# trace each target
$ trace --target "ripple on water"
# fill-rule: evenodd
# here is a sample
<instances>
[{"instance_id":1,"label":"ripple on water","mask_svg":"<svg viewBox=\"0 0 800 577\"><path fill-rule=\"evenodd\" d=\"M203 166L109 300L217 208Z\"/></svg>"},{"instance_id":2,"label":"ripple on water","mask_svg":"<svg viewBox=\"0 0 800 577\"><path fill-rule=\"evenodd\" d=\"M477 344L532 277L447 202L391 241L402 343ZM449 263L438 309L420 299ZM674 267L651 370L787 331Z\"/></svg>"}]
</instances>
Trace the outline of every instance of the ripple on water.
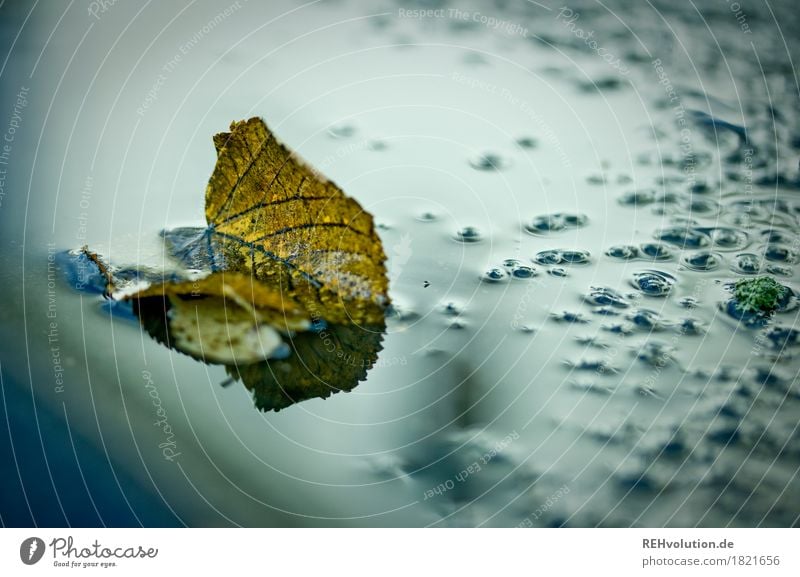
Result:
<instances>
[{"instance_id":1,"label":"ripple on water","mask_svg":"<svg viewBox=\"0 0 800 577\"><path fill-rule=\"evenodd\" d=\"M660 297L667 296L676 282L674 277L664 272L653 270L648 270L635 273L631 282L634 287L637 288L647 296Z\"/></svg>"},{"instance_id":2,"label":"ripple on water","mask_svg":"<svg viewBox=\"0 0 800 577\"><path fill-rule=\"evenodd\" d=\"M524 226L525 230L530 233L536 235L542 235L554 232L558 232L574 228L578 228L584 226L588 223L588 218L585 214L565 213L552 213L534 217L531 221Z\"/></svg>"}]
</instances>

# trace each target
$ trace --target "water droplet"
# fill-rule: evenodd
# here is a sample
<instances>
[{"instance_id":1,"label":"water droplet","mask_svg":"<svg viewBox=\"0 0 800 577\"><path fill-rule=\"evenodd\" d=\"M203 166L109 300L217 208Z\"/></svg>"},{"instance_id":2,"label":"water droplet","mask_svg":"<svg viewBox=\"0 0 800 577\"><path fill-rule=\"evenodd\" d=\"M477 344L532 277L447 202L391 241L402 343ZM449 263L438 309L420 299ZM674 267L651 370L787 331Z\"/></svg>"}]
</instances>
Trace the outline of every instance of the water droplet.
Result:
<instances>
[{"instance_id":1,"label":"water droplet","mask_svg":"<svg viewBox=\"0 0 800 577\"><path fill-rule=\"evenodd\" d=\"M505 268L510 269L511 269L522 264L523 263L519 260L514 258L509 258L504 260L502 264Z\"/></svg>"},{"instance_id":2,"label":"water droplet","mask_svg":"<svg viewBox=\"0 0 800 577\"><path fill-rule=\"evenodd\" d=\"M568 276L568 274L567 270L561 267L554 267L550 269L549 268L548 272L551 276L563 278Z\"/></svg>"},{"instance_id":3,"label":"water droplet","mask_svg":"<svg viewBox=\"0 0 800 577\"><path fill-rule=\"evenodd\" d=\"M719 213L720 208L719 204L713 200L708 198L690 197L681 202L681 206L684 210L688 211L690 216L694 214L706 217Z\"/></svg>"},{"instance_id":4,"label":"water droplet","mask_svg":"<svg viewBox=\"0 0 800 577\"><path fill-rule=\"evenodd\" d=\"M329 127L327 132L330 137L338 139L352 137L356 133L356 129L353 125L349 124L334 124Z\"/></svg>"},{"instance_id":5,"label":"water droplet","mask_svg":"<svg viewBox=\"0 0 800 577\"><path fill-rule=\"evenodd\" d=\"M765 258L771 261L787 263L788 264L795 264L798 260L798 253L791 248L784 246L773 244L771 244L766 247L764 254Z\"/></svg>"},{"instance_id":6,"label":"water droplet","mask_svg":"<svg viewBox=\"0 0 800 577\"><path fill-rule=\"evenodd\" d=\"M382 140L370 140L367 144L368 150L372 151L376 151L376 152L385 150L389 147L386 142Z\"/></svg>"},{"instance_id":7,"label":"water droplet","mask_svg":"<svg viewBox=\"0 0 800 577\"><path fill-rule=\"evenodd\" d=\"M710 237L697 229L685 226L674 226L656 232L655 238L661 241L678 246L684 249L700 248L708 246L711 242Z\"/></svg>"},{"instance_id":8,"label":"water droplet","mask_svg":"<svg viewBox=\"0 0 800 577\"><path fill-rule=\"evenodd\" d=\"M689 269L697 271L709 271L717 269L723 261L723 257L716 253L708 251L701 251L684 256L684 263Z\"/></svg>"},{"instance_id":9,"label":"water droplet","mask_svg":"<svg viewBox=\"0 0 800 577\"><path fill-rule=\"evenodd\" d=\"M696 308L699 304L698 298L690 297L685 297L680 299L679 303L683 308L692 309Z\"/></svg>"},{"instance_id":10,"label":"water droplet","mask_svg":"<svg viewBox=\"0 0 800 577\"><path fill-rule=\"evenodd\" d=\"M438 220L438 216L434 213L426 211L426 212L421 213L416 217L418 221L425 222L433 222Z\"/></svg>"},{"instance_id":11,"label":"water droplet","mask_svg":"<svg viewBox=\"0 0 800 577\"><path fill-rule=\"evenodd\" d=\"M623 194L618 200L619 203L625 206L643 206L651 204L656 201L657 193L654 189L642 189L640 190L630 191Z\"/></svg>"},{"instance_id":12,"label":"water droplet","mask_svg":"<svg viewBox=\"0 0 800 577\"><path fill-rule=\"evenodd\" d=\"M629 305L621 295L612 289L604 287L591 287L589 292L584 298L588 303L599 306L609 306L619 308L627 308Z\"/></svg>"},{"instance_id":13,"label":"water droplet","mask_svg":"<svg viewBox=\"0 0 800 577\"><path fill-rule=\"evenodd\" d=\"M757 274L761 269L761 260L758 255L751 253L743 253L736 256L731 268L736 272L744 274Z\"/></svg>"},{"instance_id":14,"label":"water droplet","mask_svg":"<svg viewBox=\"0 0 800 577\"><path fill-rule=\"evenodd\" d=\"M453 301L450 301L442 305L441 309L442 313L448 316L458 316L462 314L463 310L461 306Z\"/></svg>"},{"instance_id":15,"label":"water droplet","mask_svg":"<svg viewBox=\"0 0 800 577\"><path fill-rule=\"evenodd\" d=\"M484 282L492 283L496 283L504 281L508 278L508 274L502 269L497 267L493 267L486 271L481 277Z\"/></svg>"},{"instance_id":16,"label":"water droplet","mask_svg":"<svg viewBox=\"0 0 800 577\"><path fill-rule=\"evenodd\" d=\"M645 295L657 297L661 297L665 296L669 293L676 281L674 277L666 273L653 270L639 272L635 274L632 283L634 287L642 291Z\"/></svg>"},{"instance_id":17,"label":"water droplet","mask_svg":"<svg viewBox=\"0 0 800 577\"><path fill-rule=\"evenodd\" d=\"M563 313L552 313L551 317L553 321L574 324L584 324L589 322L581 313L566 311L561 312Z\"/></svg>"},{"instance_id":18,"label":"water droplet","mask_svg":"<svg viewBox=\"0 0 800 577\"><path fill-rule=\"evenodd\" d=\"M766 268L767 272L775 275L789 277L793 276L794 272L792 268L790 267L773 264L768 264Z\"/></svg>"},{"instance_id":19,"label":"water droplet","mask_svg":"<svg viewBox=\"0 0 800 577\"><path fill-rule=\"evenodd\" d=\"M701 335L706 332L702 322L693 318L686 318L681 320L680 324L676 327L679 334L691 335L692 336Z\"/></svg>"},{"instance_id":20,"label":"water droplet","mask_svg":"<svg viewBox=\"0 0 800 577\"><path fill-rule=\"evenodd\" d=\"M665 324L657 312L647 309L636 309L627 316L627 319L633 323L637 328L649 331L663 330Z\"/></svg>"},{"instance_id":21,"label":"water droplet","mask_svg":"<svg viewBox=\"0 0 800 577\"><path fill-rule=\"evenodd\" d=\"M483 237L477 228L471 226L467 226L456 232L455 240L465 243L476 243L482 241Z\"/></svg>"},{"instance_id":22,"label":"water droplet","mask_svg":"<svg viewBox=\"0 0 800 577\"><path fill-rule=\"evenodd\" d=\"M664 261L672 259L672 252L667 245L659 243L642 243L640 247L641 254L648 257L653 260Z\"/></svg>"},{"instance_id":23,"label":"water droplet","mask_svg":"<svg viewBox=\"0 0 800 577\"><path fill-rule=\"evenodd\" d=\"M525 225L525 230L530 233L535 235L544 234L561 231L571 228L575 228L585 226L588 222L588 217L582 214L562 213L553 213L546 215L540 215L533 218L531 222Z\"/></svg>"},{"instance_id":24,"label":"water droplet","mask_svg":"<svg viewBox=\"0 0 800 577\"><path fill-rule=\"evenodd\" d=\"M545 265L568 264L585 264L589 262L591 254L587 251L575 250L553 249L537 253L533 260L538 263Z\"/></svg>"},{"instance_id":25,"label":"water droplet","mask_svg":"<svg viewBox=\"0 0 800 577\"><path fill-rule=\"evenodd\" d=\"M605 254L610 257L625 260L631 260L637 258L639 255L639 250L636 246L630 245L614 245L607 250Z\"/></svg>"},{"instance_id":26,"label":"water droplet","mask_svg":"<svg viewBox=\"0 0 800 577\"><path fill-rule=\"evenodd\" d=\"M714 247L723 250L740 250L746 247L749 243L749 237L745 232L734 228L719 227L708 229L698 229L703 232L709 234Z\"/></svg>"},{"instance_id":27,"label":"water droplet","mask_svg":"<svg viewBox=\"0 0 800 577\"><path fill-rule=\"evenodd\" d=\"M636 353L636 358L647 364L654 366L662 367L672 360L672 353L675 349L668 344L656 341L648 341L642 345Z\"/></svg>"},{"instance_id":28,"label":"water droplet","mask_svg":"<svg viewBox=\"0 0 800 577\"><path fill-rule=\"evenodd\" d=\"M769 229L761 233L764 242L770 244L784 244L793 245L797 240L799 236L780 229Z\"/></svg>"},{"instance_id":29,"label":"water droplet","mask_svg":"<svg viewBox=\"0 0 800 577\"><path fill-rule=\"evenodd\" d=\"M537 147L538 143L536 139L531 137L521 137L516 140L516 144L520 147L526 149L533 149Z\"/></svg>"},{"instance_id":30,"label":"water droplet","mask_svg":"<svg viewBox=\"0 0 800 577\"><path fill-rule=\"evenodd\" d=\"M519 265L515 266L511 269L511 274L512 278L521 279L533 278L537 274L534 268L524 265Z\"/></svg>"},{"instance_id":31,"label":"water droplet","mask_svg":"<svg viewBox=\"0 0 800 577\"><path fill-rule=\"evenodd\" d=\"M766 330L764 335L769 342L770 347L776 350L783 351L788 348L800 345L800 330L791 327L779 326L774 326Z\"/></svg>"},{"instance_id":32,"label":"water droplet","mask_svg":"<svg viewBox=\"0 0 800 577\"><path fill-rule=\"evenodd\" d=\"M582 358L575 361L569 359L564 361L565 365L575 370L590 371L594 371L600 374L608 373L610 374L615 373L619 370L609 364L607 360L599 358Z\"/></svg>"},{"instance_id":33,"label":"water droplet","mask_svg":"<svg viewBox=\"0 0 800 577\"><path fill-rule=\"evenodd\" d=\"M508 168L511 164L510 160L498 154L487 152L470 159L469 163L472 168L483 171L498 171Z\"/></svg>"}]
</instances>

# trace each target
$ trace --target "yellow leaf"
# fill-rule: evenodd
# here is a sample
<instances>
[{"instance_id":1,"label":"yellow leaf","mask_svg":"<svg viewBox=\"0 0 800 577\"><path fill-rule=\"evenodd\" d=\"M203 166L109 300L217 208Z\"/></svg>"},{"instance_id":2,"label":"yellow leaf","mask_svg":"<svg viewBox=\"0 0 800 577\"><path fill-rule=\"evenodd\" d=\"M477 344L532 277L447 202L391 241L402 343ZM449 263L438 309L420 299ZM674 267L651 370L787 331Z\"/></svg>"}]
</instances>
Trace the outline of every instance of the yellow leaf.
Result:
<instances>
[{"instance_id":1,"label":"yellow leaf","mask_svg":"<svg viewBox=\"0 0 800 577\"><path fill-rule=\"evenodd\" d=\"M279 286L299 301L311 314L333 322L377 323L381 321L389 301L384 252L370 214L338 187L313 170L277 140L260 118L253 118L247 121L233 122L229 133L215 134L214 143L218 153L217 163L206 190L205 214L209 229L207 244L218 253L218 266L227 270L248 271L256 278L274 286Z\"/></svg>"}]
</instances>

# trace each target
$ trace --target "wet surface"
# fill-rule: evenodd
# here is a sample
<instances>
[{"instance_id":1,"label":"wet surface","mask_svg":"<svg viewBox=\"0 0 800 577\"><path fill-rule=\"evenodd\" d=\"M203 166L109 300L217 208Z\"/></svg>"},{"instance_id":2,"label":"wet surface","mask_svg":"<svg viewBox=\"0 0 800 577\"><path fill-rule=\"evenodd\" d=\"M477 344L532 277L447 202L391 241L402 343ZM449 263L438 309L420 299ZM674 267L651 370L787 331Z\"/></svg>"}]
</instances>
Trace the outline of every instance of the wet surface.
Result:
<instances>
[{"instance_id":1,"label":"wet surface","mask_svg":"<svg viewBox=\"0 0 800 577\"><path fill-rule=\"evenodd\" d=\"M559 5L501 2L459 6L510 23L495 29L470 19L401 16L399 11L429 5L388 2L369 9L345 0L306 7L244 4L170 68L163 68L220 8L200 2L149 49L155 34L120 2L97 22L79 9L60 24L33 75L29 76L55 20L37 13L18 62L2 73L11 86L31 85L2 200L3 271L12 304L2 310L4 386L58 423L68 423L82 447L70 467L120 475L132 502L106 509L120 523L213 525L796 526L800 499L800 343L796 297L768 318L748 318L730 304L732 282L767 273L797 293L800 263L797 83L792 64L800 55L791 32L798 14L790 2L746 10L747 33L725 2L702 2L699 11L665 2L635 4L576 2L570 20ZM202 195L215 158L210 136L251 115L261 115L279 136L374 215L387 257L393 304L374 366L351 392L301 402L276 413L259 412L247 387L224 386L230 373L169 350L148 337L130 311L102 300L103 283L57 255L86 243L129 270L132 283L165 262L163 229L203 226ZM52 452L55 446L14 428L17 451ZM154 427L154 391L170 428ZM594 30L603 59L577 31ZM148 20L170 21L173 8L160 7ZM47 492L68 498L58 480ZM4 22L6 34L25 17Z\"/></svg>"}]
</instances>

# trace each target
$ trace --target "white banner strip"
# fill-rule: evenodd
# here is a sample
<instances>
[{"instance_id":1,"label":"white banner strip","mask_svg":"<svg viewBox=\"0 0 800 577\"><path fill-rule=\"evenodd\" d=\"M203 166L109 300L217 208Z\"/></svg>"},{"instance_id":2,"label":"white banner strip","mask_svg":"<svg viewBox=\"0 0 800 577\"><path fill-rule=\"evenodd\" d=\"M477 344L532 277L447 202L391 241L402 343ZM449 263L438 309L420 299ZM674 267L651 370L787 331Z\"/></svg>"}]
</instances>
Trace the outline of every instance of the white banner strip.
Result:
<instances>
[{"instance_id":1,"label":"white banner strip","mask_svg":"<svg viewBox=\"0 0 800 577\"><path fill-rule=\"evenodd\" d=\"M65 575L164 575L195 570L198 575L264 574L291 575L403 576L416 575L495 575L572 573L576 571L605 575L800 575L797 531L780 529L482 529L478 530L364 529L7 529L0 531L0 575Z\"/></svg>"}]
</instances>

